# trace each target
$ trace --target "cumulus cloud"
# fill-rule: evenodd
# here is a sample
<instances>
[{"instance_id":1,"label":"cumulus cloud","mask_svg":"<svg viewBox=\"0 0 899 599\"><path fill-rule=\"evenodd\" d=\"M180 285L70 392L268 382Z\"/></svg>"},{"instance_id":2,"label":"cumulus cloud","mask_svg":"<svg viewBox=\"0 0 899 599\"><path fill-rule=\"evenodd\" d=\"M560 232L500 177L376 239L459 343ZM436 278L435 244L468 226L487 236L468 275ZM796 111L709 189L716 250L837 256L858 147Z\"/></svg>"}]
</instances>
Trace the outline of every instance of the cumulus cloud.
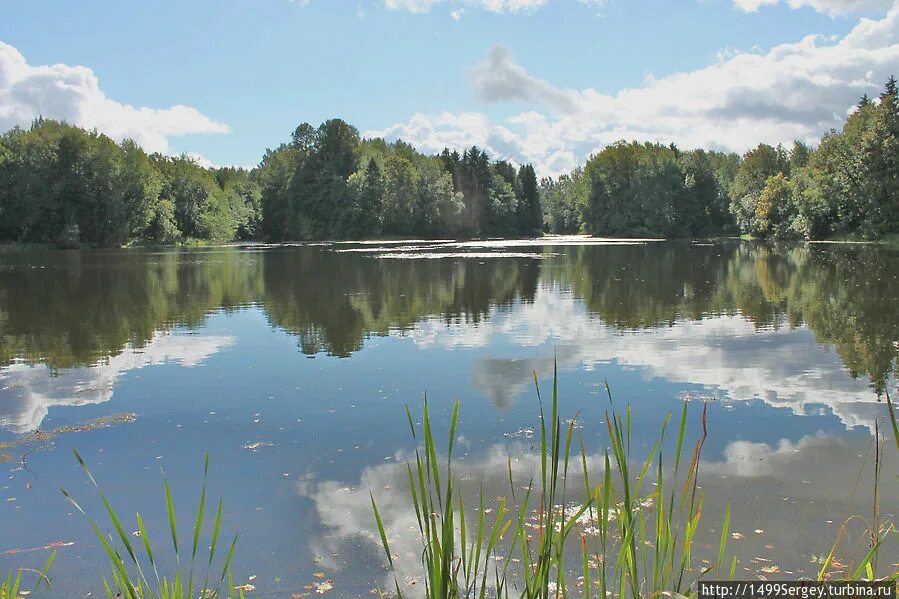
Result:
<instances>
[{"instance_id":1,"label":"cumulus cloud","mask_svg":"<svg viewBox=\"0 0 899 599\"><path fill-rule=\"evenodd\" d=\"M660 78L649 77L642 86L624 89L611 96L592 89L573 90L560 87L530 74L505 47L491 49L483 62L468 70L474 97L489 103L524 103L528 109L496 122L479 112L429 114L415 113L408 121L365 133L370 136L401 137L424 151L435 152L446 146L460 148L477 143L493 154L518 162L533 162L541 175L555 175L573 168L602 147L621 139L675 143L685 148L705 147L743 152L761 142L776 144L797 139L814 144L824 132L840 126L847 113L862 94L876 95L899 62L899 4L880 19L862 18L846 36L834 41L812 34L796 42L776 46L765 52L727 52L715 63L694 71L674 73Z\"/></svg>"},{"instance_id":2,"label":"cumulus cloud","mask_svg":"<svg viewBox=\"0 0 899 599\"><path fill-rule=\"evenodd\" d=\"M167 108L136 107L110 99L100 87L97 76L87 67L62 64L50 65L30 65L22 54L13 46L0 42L0 130L6 130L15 126L27 126L39 116L61 120L90 129L95 129L117 140L132 138L150 152L170 153L169 137L191 134L228 133L228 125L215 121L191 106L179 105Z\"/></svg>"},{"instance_id":3,"label":"cumulus cloud","mask_svg":"<svg viewBox=\"0 0 899 599\"><path fill-rule=\"evenodd\" d=\"M792 9L811 8L819 12L833 16L849 14L855 12L881 12L889 10L894 4L894 0L786 0L786 4ZM746 12L757 12L761 7L772 6L780 4L781 0L734 0L735 7Z\"/></svg>"},{"instance_id":4,"label":"cumulus cloud","mask_svg":"<svg viewBox=\"0 0 899 599\"><path fill-rule=\"evenodd\" d=\"M496 46L489 51L485 61L469 69L470 85L477 98L487 102L520 101L535 104L545 104L558 113L569 113L576 110L578 94L574 91L557 88L550 83L532 76L524 68L513 61L510 51L502 46Z\"/></svg>"}]
</instances>

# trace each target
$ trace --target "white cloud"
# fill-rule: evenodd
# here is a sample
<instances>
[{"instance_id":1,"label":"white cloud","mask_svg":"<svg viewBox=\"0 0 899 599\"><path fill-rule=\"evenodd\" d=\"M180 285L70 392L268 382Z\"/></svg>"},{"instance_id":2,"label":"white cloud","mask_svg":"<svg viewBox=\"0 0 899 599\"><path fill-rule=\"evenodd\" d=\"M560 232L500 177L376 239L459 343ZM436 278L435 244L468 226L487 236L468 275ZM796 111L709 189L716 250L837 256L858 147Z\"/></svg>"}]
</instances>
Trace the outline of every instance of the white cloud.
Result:
<instances>
[{"instance_id":1,"label":"white cloud","mask_svg":"<svg viewBox=\"0 0 899 599\"><path fill-rule=\"evenodd\" d=\"M700 69L647 79L643 86L621 90L612 96L592 89L576 90L562 88L528 73L504 47L493 48L484 61L469 70L473 95L485 102L513 102L526 105L526 110L496 123L479 112L429 114L415 113L407 122L365 133L370 136L400 137L426 151L477 144L493 154L519 162L533 162L542 176L567 171L597 150L620 139L673 142L685 148L704 147L742 152L761 142L777 144L798 139L814 144L825 131L840 126L848 111L862 94L875 95L899 62L899 4L880 20L863 19L844 37L833 42L812 34L797 42L778 45L765 52L726 52L715 63Z\"/></svg>"},{"instance_id":2,"label":"white cloud","mask_svg":"<svg viewBox=\"0 0 899 599\"><path fill-rule=\"evenodd\" d=\"M0 130L6 130L15 126L27 127L35 119L41 116L60 120L89 129L95 129L117 140L132 138L150 152L170 153L169 137L180 135L229 132L228 125L213 120L193 107L178 105L163 109L131 106L111 99L101 89L96 75L87 67L61 64L51 65L30 65L22 54L13 46L0 42Z\"/></svg>"},{"instance_id":3,"label":"white cloud","mask_svg":"<svg viewBox=\"0 0 899 599\"><path fill-rule=\"evenodd\" d=\"M833 16L849 14L855 12L884 12L894 6L894 0L786 0L786 4L792 9L809 8ZM778 5L782 0L734 0L735 7L746 12L757 12L761 7Z\"/></svg>"},{"instance_id":4,"label":"white cloud","mask_svg":"<svg viewBox=\"0 0 899 599\"><path fill-rule=\"evenodd\" d=\"M559 89L548 82L531 76L524 68L513 61L510 51L502 46L496 46L489 51L485 61L469 69L469 77L472 90L479 99L487 102L520 101L535 104L545 104L557 113L569 113L577 110L578 94L571 90Z\"/></svg>"}]
</instances>

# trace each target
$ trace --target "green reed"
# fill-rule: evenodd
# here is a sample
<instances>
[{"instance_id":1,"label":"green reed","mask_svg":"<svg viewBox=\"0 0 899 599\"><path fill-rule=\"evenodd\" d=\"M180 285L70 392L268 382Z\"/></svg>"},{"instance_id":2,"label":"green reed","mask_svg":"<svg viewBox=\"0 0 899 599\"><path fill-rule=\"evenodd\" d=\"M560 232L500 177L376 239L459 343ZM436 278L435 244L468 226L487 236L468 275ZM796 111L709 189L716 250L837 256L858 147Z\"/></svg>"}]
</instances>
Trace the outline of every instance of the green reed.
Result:
<instances>
[{"instance_id":1,"label":"green reed","mask_svg":"<svg viewBox=\"0 0 899 599\"><path fill-rule=\"evenodd\" d=\"M428 403L426 398L423 410L423 447L416 450L414 470L411 464L407 464L408 480L419 532L423 541L422 563L424 567L426 593L428 597L486 597L491 587L498 596L503 593L505 582L499 569L493 569L493 578L488 580L490 562L501 538L508 528L509 522L504 522L506 512L505 503L501 502L493 525L486 524L483 493L480 498L479 517L474 524L466 520L463 498L456 486L457 480L452 468L452 460L459 406L457 401L452 414L446 458L445 474L441 475L441 466L431 425ZM391 567L393 559L386 533L373 494L371 501L381 540ZM407 407L407 416L413 437L418 438L411 412ZM399 581L394 578L397 595L402 596Z\"/></svg>"},{"instance_id":2,"label":"green reed","mask_svg":"<svg viewBox=\"0 0 899 599\"><path fill-rule=\"evenodd\" d=\"M899 529L894 521L880 522L880 484L886 441L885 436L881 437L879 421L875 421L874 447L872 516L869 521L860 515L849 516L843 521L835 540L822 564L817 576L818 580L825 580L831 577L831 567L836 558L836 554L847 534L848 528L853 521L860 520L865 524L869 539L865 552L860 558L852 560L848 565L846 580L887 580L895 582L899 581L899 565L894 565L894 572L878 579L876 575L879 555L882 545L892 537L899 538ZM899 426L896 413L888 392L886 398L888 421L891 427L895 446L899 454Z\"/></svg>"},{"instance_id":3,"label":"green reed","mask_svg":"<svg viewBox=\"0 0 899 599\"><path fill-rule=\"evenodd\" d=\"M104 578L103 583L107 598L121 597L127 599L191 599L195 597L212 598L231 597L233 592L243 598L243 590L234 586L230 566L238 538L236 533L228 548L220 573L210 582L213 566L219 547L223 502L219 500L214 517L207 556L199 553L200 541L206 522L206 497L209 456L205 456L202 488L192 530L191 545L181 545L171 490L168 480L163 476L164 497L175 562L174 572L160 576L157 555L150 543L146 528L139 512L135 515L137 534L141 540L140 548L133 543L103 490L78 452L73 450L78 461L100 497L116 534L104 533L99 524L84 511L68 492L61 490L67 499L89 522L106 555L111 567L111 580ZM204 572L202 577L196 573L198 569ZM189 560L185 554L189 549Z\"/></svg>"},{"instance_id":4,"label":"green reed","mask_svg":"<svg viewBox=\"0 0 899 599\"><path fill-rule=\"evenodd\" d=\"M53 551L47 560L42 570L38 571L30 568L20 568L15 573L11 572L7 574L5 578L0 578L0 599L19 599L29 593L21 590L22 578L25 572L33 573L37 575L37 581L34 586L36 590L43 582L49 590L51 583L47 573L56 556L56 551Z\"/></svg>"},{"instance_id":5,"label":"green reed","mask_svg":"<svg viewBox=\"0 0 899 599\"><path fill-rule=\"evenodd\" d=\"M412 503L418 520L427 597L436 599L515 595L529 599L564 597L574 592L603 599L608 595L646 597L670 593L690 595L696 579L714 569L717 577L734 575L736 559L724 568L728 534L729 508L726 514L716 564L699 570L692 564L692 549L702 510L702 495L698 486L700 453L707 434L705 409L702 416L702 436L694 447L689 465L681 478L687 419L686 402L681 415L671 480L667 480L661 449L671 414L666 417L660 435L637 471L631 472L631 415L629 406L623 416L616 412L607 386L610 408L605 412L609 444L604 453L600 482L592 481L583 440L578 438L579 449L573 449L575 421L564 423L559 414L558 374L554 371L551 402L548 415L535 377L540 416L540 478L529 482L522 497L517 499L510 457L508 467L512 506L501 499L492 525L485 524L483 490L479 502L479 516L473 530L469 530L461 493L454 493L457 476L453 471L452 452L458 416L458 401L453 408L445 467L441 468L426 400L424 408L422 447L416 450L415 463L407 466ZM587 523L595 530L581 533L579 542L581 581L569 580L575 527ZM392 569L394 560L374 495L372 505L381 542ZM569 494L583 492L585 499L578 506L568 508ZM578 489L568 489L568 479L580 463ZM499 566L496 559L499 549L516 558ZM394 569L395 591L400 598L403 594ZM418 439L410 411L406 411L414 437ZM536 532L530 535L529 517L536 520ZM647 493L643 487L651 480L654 488Z\"/></svg>"}]
</instances>

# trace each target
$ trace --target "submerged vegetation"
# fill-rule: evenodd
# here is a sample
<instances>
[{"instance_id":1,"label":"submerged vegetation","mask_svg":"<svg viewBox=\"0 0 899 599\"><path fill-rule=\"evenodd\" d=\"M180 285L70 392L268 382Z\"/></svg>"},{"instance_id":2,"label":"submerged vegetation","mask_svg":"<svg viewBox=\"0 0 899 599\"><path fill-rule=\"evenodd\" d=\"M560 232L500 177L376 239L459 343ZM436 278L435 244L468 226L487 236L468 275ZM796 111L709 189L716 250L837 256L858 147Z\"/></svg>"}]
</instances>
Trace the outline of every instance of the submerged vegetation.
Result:
<instances>
[{"instance_id":1,"label":"submerged vegetation","mask_svg":"<svg viewBox=\"0 0 899 599\"><path fill-rule=\"evenodd\" d=\"M38 119L28 131L16 127L0 136L0 242L50 243L60 247L112 247L134 242L166 244L188 241L359 239L387 236L478 237L583 232L603 236L649 236L673 238L741 233L768 238L828 239L834 237L876 239L899 233L899 192L896 188L899 129L899 100L893 77L877 100L862 98L841 131L827 132L815 150L798 141L789 149L762 144L741 157L733 153L622 141L604 148L571 174L540 181L533 166L492 158L478 146L426 156L402 140L363 139L356 128L340 119L330 119L316 128L304 122L294 130L289 141L267 151L253 169L201 165L189 156L148 155L132 140L117 143L103 135L51 120Z\"/></svg>"}]
</instances>

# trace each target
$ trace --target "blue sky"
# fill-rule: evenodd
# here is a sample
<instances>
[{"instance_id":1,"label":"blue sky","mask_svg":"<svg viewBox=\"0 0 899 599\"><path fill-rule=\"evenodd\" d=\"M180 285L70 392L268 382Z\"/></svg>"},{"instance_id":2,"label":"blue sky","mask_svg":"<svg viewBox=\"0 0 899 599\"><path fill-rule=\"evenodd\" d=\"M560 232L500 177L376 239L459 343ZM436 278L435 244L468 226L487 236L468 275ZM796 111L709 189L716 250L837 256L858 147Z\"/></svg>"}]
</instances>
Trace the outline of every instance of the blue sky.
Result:
<instances>
[{"instance_id":1,"label":"blue sky","mask_svg":"<svg viewBox=\"0 0 899 599\"><path fill-rule=\"evenodd\" d=\"M813 138L835 124L862 92L874 93L891 70L899 70L899 11L891 0L296 0L96 1L0 1L0 128L27 124L36 114L65 119L121 137L133 137L154 151L194 153L218 164L253 165L267 147L275 147L301 121L316 123L333 116L343 117L365 133L405 137L427 152L444 145L480 145L516 161L534 161L544 173L556 173L580 163L592 151L620 137L673 141L685 146L707 145L740 151L755 142ZM869 24L880 28L857 45L835 52L855 32ZM810 117L801 97L784 98L798 89L817 112Z\"/></svg>"}]
</instances>

